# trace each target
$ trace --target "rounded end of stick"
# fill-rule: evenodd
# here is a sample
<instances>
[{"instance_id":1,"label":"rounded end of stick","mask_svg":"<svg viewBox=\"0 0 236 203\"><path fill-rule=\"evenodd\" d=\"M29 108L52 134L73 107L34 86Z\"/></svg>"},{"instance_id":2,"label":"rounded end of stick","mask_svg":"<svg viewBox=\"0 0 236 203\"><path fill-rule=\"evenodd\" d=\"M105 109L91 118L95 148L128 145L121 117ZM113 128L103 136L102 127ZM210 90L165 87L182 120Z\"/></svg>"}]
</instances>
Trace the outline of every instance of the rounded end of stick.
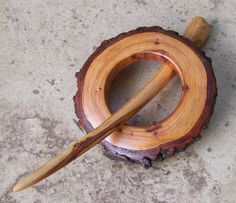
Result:
<instances>
[{"instance_id":1,"label":"rounded end of stick","mask_svg":"<svg viewBox=\"0 0 236 203\"><path fill-rule=\"evenodd\" d=\"M208 36L209 30L209 25L207 21L202 17L200 16L196 16L198 17L193 18L189 25L187 27L184 33L184 36L190 39L195 44L199 47L203 46L203 45L206 41Z\"/></svg>"}]
</instances>

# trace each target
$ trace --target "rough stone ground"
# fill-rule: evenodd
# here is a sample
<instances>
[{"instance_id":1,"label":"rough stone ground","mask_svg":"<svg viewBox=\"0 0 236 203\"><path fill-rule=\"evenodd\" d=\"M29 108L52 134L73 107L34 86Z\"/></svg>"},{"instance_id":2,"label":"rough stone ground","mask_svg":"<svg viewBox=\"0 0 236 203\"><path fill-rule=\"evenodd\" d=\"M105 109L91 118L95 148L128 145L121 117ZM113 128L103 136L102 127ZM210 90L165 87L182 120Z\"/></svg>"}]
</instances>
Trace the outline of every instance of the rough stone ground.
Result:
<instances>
[{"instance_id":1,"label":"rough stone ground","mask_svg":"<svg viewBox=\"0 0 236 203\"><path fill-rule=\"evenodd\" d=\"M236 202L236 156L235 152L236 140L236 48L235 44L236 32L236 2L232 0L201 0L173 0L165 1L143 0L118 1L112 0L96 0L72 1L54 0L48 1L0 0L0 179L0 202L6 203L17 202L32 202L36 203L45 202ZM98 145L64 169L42 182L31 188L19 193L12 193L11 188L23 174L54 155L71 142L84 134L74 123L75 116L72 98L76 90L76 83L74 75L80 68L90 54L102 40L110 38L122 32L141 26L158 25L181 32L189 19L197 15L202 15L209 21L212 26L209 40L204 49L212 59L218 83L218 95L215 111L209 126L202 134L202 139L191 146L184 152L175 155L161 162L155 162L152 168L147 170L139 165L110 160L102 155L102 148ZM161 115L173 104L168 98L172 96L177 101L170 86L161 96L157 98L137 116L135 122L144 122L148 114L144 111L155 112L149 118L153 119L156 114ZM139 72L131 71L123 77L134 79L126 84L127 89L124 93L114 84L119 93L112 96L113 107L119 102L121 92L124 98L147 78L153 70L145 71L141 68ZM175 80L172 89L179 85Z\"/></svg>"}]
</instances>

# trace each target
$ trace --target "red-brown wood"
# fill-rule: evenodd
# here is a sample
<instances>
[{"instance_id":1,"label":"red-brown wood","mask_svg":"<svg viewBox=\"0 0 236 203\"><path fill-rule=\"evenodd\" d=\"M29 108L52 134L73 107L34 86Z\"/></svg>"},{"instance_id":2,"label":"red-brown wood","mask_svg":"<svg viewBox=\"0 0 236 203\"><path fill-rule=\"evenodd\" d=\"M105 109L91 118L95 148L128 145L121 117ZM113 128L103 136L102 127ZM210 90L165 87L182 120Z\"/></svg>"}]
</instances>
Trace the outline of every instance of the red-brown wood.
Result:
<instances>
[{"instance_id":1,"label":"red-brown wood","mask_svg":"<svg viewBox=\"0 0 236 203\"><path fill-rule=\"evenodd\" d=\"M86 77L87 72L90 67L92 63L102 52L110 47L116 43L131 36L143 33L151 33L155 32L164 34L180 41L190 48L197 55L201 62L204 66L207 76L207 98L205 104L205 106L199 119L194 126L189 132L185 134L179 139L167 142L159 146L148 149L142 150L134 150L127 147L122 147L111 142L107 139L101 142L105 149L105 154L111 158L136 161L147 167L151 166L151 161L159 157L159 156L164 157L173 153L184 149L197 138L200 133L202 128L206 125L213 111L216 95L216 83L214 74L210 58L206 57L204 52L203 52L189 40L184 37L173 31L165 30L159 27L144 27L121 34L116 37L109 40L104 41L97 49L88 59L80 71L77 75L78 91L74 98L76 111L77 117L78 115L80 125L88 132L94 129L94 127L87 118L84 112L82 103L83 95L84 81ZM146 54L137 54L128 59L128 63L135 61L136 59L140 60L145 59L155 59L152 54L144 53ZM159 123L155 123L145 127L148 129L153 129L158 128ZM187 90L183 86L183 91ZM123 63L122 65L126 65L127 63ZM154 43L159 43L158 41Z\"/></svg>"},{"instance_id":2,"label":"red-brown wood","mask_svg":"<svg viewBox=\"0 0 236 203\"><path fill-rule=\"evenodd\" d=\"M106 41L91 55L78 75L78 84L79 90L74 98L77 116L81 119L82 125L89 133L78 140L54 157L20 180L13 189L13 191L20 191L30 186L51 175L77 158L99 142L105 139L102 143L105 148L107 155L120 159L137 161L147 167L151 166L151 161L159 156L163 157L183 149L195 139L199 134L201 130L208 121L212 113L214 107L216 95L216 83L210 59L186 38L179 36L176 32L164 30L159 27L152 27L148 28L140 28L120 35L110 40ZM134 61L146 59L160 60L166 64L161 67L150 81L125 104L121 108L111 115L107 106L106 97L112 80L121 69ZM175 110L165 119L159 122L155 122L149 125L139 127L129 126L124 123L136 113L148 102L165 87L175 74L178 74L182 83L182 93L180 101ZM187 28L184 35L193 41L196 45L201 46L205 41L207 37L209 28L208 24L202 17L195 17Z\"/></svg>"}]
</instances>

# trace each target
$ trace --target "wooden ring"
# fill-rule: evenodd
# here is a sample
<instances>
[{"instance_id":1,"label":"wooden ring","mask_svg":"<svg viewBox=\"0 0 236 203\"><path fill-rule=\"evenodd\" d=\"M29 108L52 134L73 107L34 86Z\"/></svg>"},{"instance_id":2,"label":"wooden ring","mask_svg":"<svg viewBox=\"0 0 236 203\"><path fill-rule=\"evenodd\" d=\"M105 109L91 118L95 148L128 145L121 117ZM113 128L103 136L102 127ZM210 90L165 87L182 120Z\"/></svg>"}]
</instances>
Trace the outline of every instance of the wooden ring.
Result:
<instances>
[{"instance_id":1,"label":"wooden ring","mask_svg":"<svg viewBox=\"0 0 236 203\"><path fill-rule=\"evenodd\" d=\"M176 32L163 29L155 26L156 27L144 27L121 34L114 38L105 41L98 47L85 63L79 73L76 74L77 78L78 90L74 98L76 114L82 127L89 132L99 125L111 115L107 102L110 85L115 76L124 68L128 65L136 61L145 59L158 60L174 68L181 80L182 84L182 95L179 103L173 112L166 118L159 122L155 122L147 126L130 126L125 124L118 130L114 132L101 143L105 148L106 153L109 157L137 161L147 167L151 166L151 160L155 159L159 156L169 155L175 152L183 149L195 139L208 121L213 111L217 92L216 87L216 82L212 66L211 61L202 51L189 40L179 35Z\"/></svg>"}]
</instances>

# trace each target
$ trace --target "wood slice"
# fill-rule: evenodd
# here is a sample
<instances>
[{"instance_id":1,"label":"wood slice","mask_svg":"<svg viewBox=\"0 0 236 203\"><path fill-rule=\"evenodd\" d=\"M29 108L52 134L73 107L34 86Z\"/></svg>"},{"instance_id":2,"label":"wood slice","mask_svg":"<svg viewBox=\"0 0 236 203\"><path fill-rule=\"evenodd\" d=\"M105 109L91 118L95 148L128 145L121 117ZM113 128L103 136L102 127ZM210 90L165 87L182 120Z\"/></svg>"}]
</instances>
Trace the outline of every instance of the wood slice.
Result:
<instances>
[{"instance_id":1,"label":"wood slice","mask_svg":"<svg viewBox=\"0 0 236 203\"><path fill-rule=\"evenodd\" d=\"M165 156L184 149L197 138L203 128L209 120L214 108L217 93L216 82L210 58L206 57L204 53L188 39L173 31L165 30L160 27L144 27L121 34L114 38L104 41L94 52L85 63L79 73L76 74L77 78L78 90L74 98L76 115L78 116L80 124L85 130L88 133L98 126L105 120L110 117L111 113L107 104L107 98L112 81L119 72L130 64L136 61L145 59L162 61L166 66L170 66L180 77L182 84L182 94L179 103L175 109L168 117L161 121L144 126L133 126L125 124L101 142L105 149L105 155L113 158L138 162L147 167L151 166L151 161L159 157L164 158Z\"/></svg>"}]
</instances>

